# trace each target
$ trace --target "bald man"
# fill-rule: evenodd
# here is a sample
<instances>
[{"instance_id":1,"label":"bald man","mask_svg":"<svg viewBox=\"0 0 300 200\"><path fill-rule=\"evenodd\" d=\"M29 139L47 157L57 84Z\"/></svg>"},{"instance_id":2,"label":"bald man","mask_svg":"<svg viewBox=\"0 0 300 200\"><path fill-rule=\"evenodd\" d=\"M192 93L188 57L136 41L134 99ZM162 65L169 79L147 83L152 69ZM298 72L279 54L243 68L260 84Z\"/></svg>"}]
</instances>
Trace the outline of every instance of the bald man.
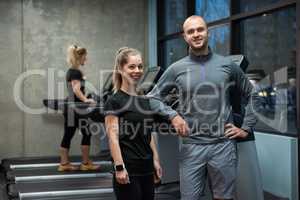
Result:
<instances>
[{"instance_id":1,"label":"bald man","mask_svg":"<svg viewBox=\"0 0 300 200\"><path fill-rule=\"evenodd\" d=\"M188 125L190 131L188 137L181 138L180 161L180 187L182 200L199 200L204 193L207 176L209 177L210 187L215 200L233 199L236 189L235 185L237 173L237 156L235 139L240 138L244 138L251 134L256 121L249 102L251 97L252 102L258 101L252 95L252 86L240 68L234 64L227 58L212 52L208 45L208 38L209 38L207 25L203 18L199 16L191 16L184 21L183 28L183 35L184 39L189 46L189 55L174 63L167 69L149 95L164 100L167 95L175 86L179 92L178 98L179 102L178 111ZM245 105L246 112L241 128L236 127L233 123L232 106L229 96L229 91L233 87L240 92L245 100Z\"/></svg>"}]
</instances>

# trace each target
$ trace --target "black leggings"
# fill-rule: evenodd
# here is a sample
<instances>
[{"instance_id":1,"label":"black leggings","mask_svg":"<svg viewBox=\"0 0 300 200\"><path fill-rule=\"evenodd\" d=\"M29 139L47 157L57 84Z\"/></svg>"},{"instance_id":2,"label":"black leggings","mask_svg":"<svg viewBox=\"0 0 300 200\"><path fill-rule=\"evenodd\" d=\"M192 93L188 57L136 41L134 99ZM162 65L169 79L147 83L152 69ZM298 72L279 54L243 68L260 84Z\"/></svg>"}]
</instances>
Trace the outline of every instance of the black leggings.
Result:
<instances>
[{"instance_id":1,"label":"black leggings","mask_svg":"<svg viewBox=\"0 0 300 200\"><path fill-rule=\"evenodd\" d=\"M79 115L75 112L64 113L64 135L61 143L61 147L69 149L70 147L71 141L75 133L77 128L79 128L82 134L82 138L81 145L86 145L90 146L91 138L91 134L89 130L89 124L87 120Z\"/></svg>"},{"instance_id":2,"label":"black leggings","mask_svg":"<svg viewBox=\"0 0 300 200\"><path fill-rule=\"evenodd\" d=\"M147 175L143 176L130 176L130 183L128 184L119 184L116 180L114 175L113 181L113 184L114 192L116 196L117 200L154 200L154 179L153 175Z\"/></svg>"}]
</instances>

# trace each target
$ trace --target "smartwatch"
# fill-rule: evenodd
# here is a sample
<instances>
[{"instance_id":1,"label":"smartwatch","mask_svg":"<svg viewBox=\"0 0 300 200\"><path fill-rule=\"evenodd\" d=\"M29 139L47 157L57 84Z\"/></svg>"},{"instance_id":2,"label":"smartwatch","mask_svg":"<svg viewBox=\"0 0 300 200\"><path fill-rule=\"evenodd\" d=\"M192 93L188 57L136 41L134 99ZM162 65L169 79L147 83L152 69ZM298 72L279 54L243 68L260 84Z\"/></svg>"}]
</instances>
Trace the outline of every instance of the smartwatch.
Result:
<instances>
[{"instance_id":1,"label":"smartwatch","mask_svg":"<svg viewBox=\"0 0 300 200\"><path fill-rule=\"evenodd\" d=\"M123 164L119 164L121 165L114 165L114 167L115 171L123 171L125 169L125 165Z\"/></svg>"}]
</instances>

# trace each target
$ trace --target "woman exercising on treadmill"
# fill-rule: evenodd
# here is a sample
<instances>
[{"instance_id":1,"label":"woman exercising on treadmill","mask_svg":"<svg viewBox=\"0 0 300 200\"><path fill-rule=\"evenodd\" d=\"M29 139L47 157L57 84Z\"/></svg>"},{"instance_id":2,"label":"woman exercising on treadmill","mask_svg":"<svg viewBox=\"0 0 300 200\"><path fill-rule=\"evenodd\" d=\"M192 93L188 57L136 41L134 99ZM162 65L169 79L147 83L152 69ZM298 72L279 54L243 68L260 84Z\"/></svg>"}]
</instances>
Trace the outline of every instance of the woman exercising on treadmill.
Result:
<instances>
[{"instance_id":1,"label":"woman exercising on treadmill","mask_svg":"<svg viewBox=\"0 0 300 200\"><path fill-rule=\"evenodd\" d=\"M154 200L154 182L159 180L162 175L162 168L161 168L154 138L152 134L154 118L164 105L157 100L140 95L138 95L137 88L137 84L144 72L144 68L140 52L135 49L124 47L117 51L113 75L114 94L108 99L105 105L105 124L108 135L110 149L114 164L115 171L113 179L113 187L117 200ZM173 119L179 117L175 111L168 108L163 109L168 109L166 117Z\"/></svg>"},{"instance_id":2,"label":"woman exercising on treadmill","mask_svg":"<svg viewBox=\"0 0 300 200\"><path fill-rule=\"evenodd\" d=\"M69 150L71 141L76 131L76 129L80 129L82 136L81 146L82 156L82 162L80 166L80 170L97 170L100 166L93 164L89 157L91 134L89 131L89 126L86 119L78 112L76 112L76 109L68 107L64 112L64 135L61 143L60 154L60 164L57 171L69 171L76 170L79 168L71 164L69 160ZM82 102L94 104L96 102L92 99L90 99L85 96L85 78L81 70L81 66L85 65L87 58L87 51L85 48L76 46L77 45L72 45L68 48L67 59L68 63L70 67L66 74L66 79L68 94L68 102L82 103Z\"/></svg>"}]
</instances>

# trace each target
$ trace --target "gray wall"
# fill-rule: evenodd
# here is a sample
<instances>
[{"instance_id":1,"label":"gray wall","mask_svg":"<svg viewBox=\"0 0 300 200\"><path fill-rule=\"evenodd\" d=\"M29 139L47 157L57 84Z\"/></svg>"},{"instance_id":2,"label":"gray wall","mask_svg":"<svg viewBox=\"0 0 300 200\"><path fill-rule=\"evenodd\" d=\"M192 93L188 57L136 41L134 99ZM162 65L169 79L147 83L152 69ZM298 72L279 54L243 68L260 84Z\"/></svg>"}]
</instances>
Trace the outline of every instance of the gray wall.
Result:
<instances>
[{"instance_id":1,"label":"gray wall","mask_svg":"<svg viewBox=\"0 0 300 200\"><path fill-rule=\"evenodd\" d=\"M13 95L14 85L20 74L34 70L44 70L47 76L36 75L30 76L23 81L18 95L24 104L31 108L42 108L42 98L61 98L65 96L65 90L59 91L59 86L64 85L64 73L67 69L66 58L66 50L69 44L75 43L88 49L88 62L85 71L87 78L95 87L99 89L100 77L99 69L111 69L114 61L114 53L120 46L129 46L139 49L145 56L147 47L147 0L53 0L49 1L43 0L1 0L0 5L0 58L1 62L0 79L0 124L1 128L0 137L0 158L8 157L57 155L59 145L63 132L63 119L61 115L56 113L48 114L32 114L22 111L23 107L18 106ZM80 137L77 133L72 142L71 154L79 154ZM99 149L99 137L95 136L92 143L93 147L92 151L94 155ZM51 70L54 70L54 77L55 83L48 83L48 78ZM147 58L145 59L147 65Z\"/></svg>"}]
</instances>

